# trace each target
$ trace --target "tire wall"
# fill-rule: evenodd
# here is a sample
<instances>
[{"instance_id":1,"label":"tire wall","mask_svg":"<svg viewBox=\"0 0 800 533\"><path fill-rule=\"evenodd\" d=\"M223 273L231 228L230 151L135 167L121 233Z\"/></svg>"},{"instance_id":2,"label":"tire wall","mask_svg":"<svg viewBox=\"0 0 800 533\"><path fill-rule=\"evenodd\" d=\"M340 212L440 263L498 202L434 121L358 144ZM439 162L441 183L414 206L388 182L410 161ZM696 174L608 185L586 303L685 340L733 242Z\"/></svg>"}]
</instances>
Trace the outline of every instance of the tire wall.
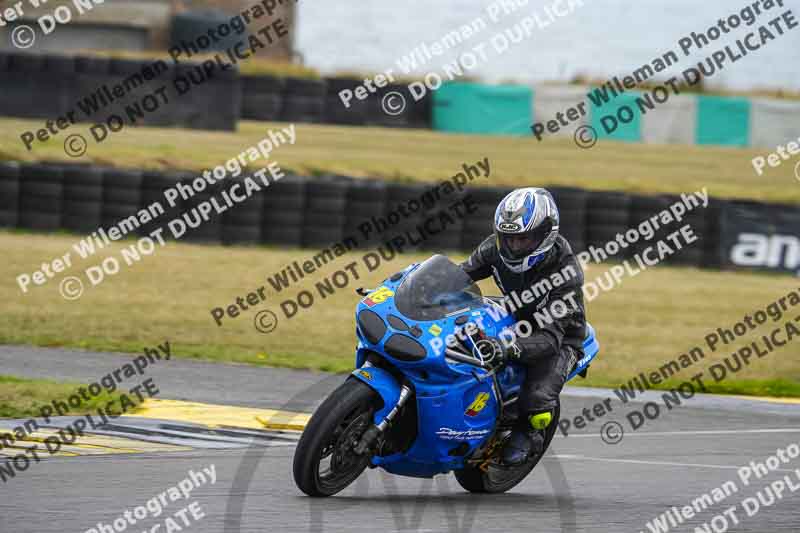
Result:
<instances>
[{"instance_id":1,"label":"tire wall","mask_svg":"<svg viewBox=\"0 0 800 533\"><path fill-rule=\"evenodd\" d=\"M415 235L427 221L449 219L445 230L421 239L403 249L437 252L469 252L493 233L491 222L498 202L512 189L499 187L469 187L433 202L420 201L431 187L416 183L401 183L334 175L311 177L289 175L239 204L211 217L195 229L188 228L181 240L213 244L262 244L323 249L338 242L368 250L399 236ZM73 164L56 164L0 162L0 227L47 231L67 230L81 235L114 225L159 201L166 213L137 228L134 235L145 235L161 227L169 239L168 222L190 212L244 178L229 179L170 206L164 196L164 190L197 177L192 172L164 173ZM622 249L611 261L630 259L688 223L697 240L667 259L667 263L715 268L754 268L796 273L800 265L800 214L795 206L712 199L707 209L695 208L683 220L658 229L652 238ZM572 188L550 187L561 214L561 231L576 252L599 247L663 211L681 198L668 195L642 196L616 192L598 192ZM472 214L457 216L449 206L467 198L473 207ZM420 206L412 211L400 209L414 202Z\"/></svg>"},{"instance_id":2,"label":"tire wall","mask_svg":"<svg viewBox=\"0 0 800 533\"><path fill-rule=\"evenodd\" d=\"M374 92L361 99L355 96L356 88L363 84L363 80L352 78L327 78L318 80L293 78L278 78L271 76L242 76L242 118L248 120L266 120L307 123L320 123L353 126L366 126L431 129L432 119L432 99L429 93L417 101L405 84L388 84L383 87L376 87ZM351 91L351 97L341 97L345 91Z\"/></svg>"},{"instance_id":3,"label":"tire wall","mask_svg":"<svg viewBox=\"0 0 800 533\"><path fill-rule=\"evenodd\" d=\"M116 58L10 53L0 56L0 116L7 116L55 121L71 113L77 123L106 124L115 115L122 118L124 126L176 126L195 129L234 131L241 113L241 81L235 69L224 71L219 68L206 72L199 63L182 63L175 65L170 59L161 62Z\"/></svg>"},{"instance_id":4,"label":"tire wall","mask_svg":"<svg viewBox=\"0 0 800 533\"><path fill-rule=\"evenodd\" d=\"M158 63L153 61L93 56L65 56L16 52L0 54L0 86L3 96L0 100L0 116L56 120L72 112L78 123L106 124L112 115L123 117L126 126L137 125L235 131L239 119L266 121L428 129L432 127L432 97L430 93L418 99L409 90L407 85L388 83L361 98L355 97L356 88L363 85L363 80L352 78L311 79L262 75L240 75L235 68L224 70L215 64L209 75L199 63L183 61L176 65L171 59ZM353 95L345 104L341 91L351 91ZM153 98L161 104L153 110Z\"/></svg>"}]
</instances>

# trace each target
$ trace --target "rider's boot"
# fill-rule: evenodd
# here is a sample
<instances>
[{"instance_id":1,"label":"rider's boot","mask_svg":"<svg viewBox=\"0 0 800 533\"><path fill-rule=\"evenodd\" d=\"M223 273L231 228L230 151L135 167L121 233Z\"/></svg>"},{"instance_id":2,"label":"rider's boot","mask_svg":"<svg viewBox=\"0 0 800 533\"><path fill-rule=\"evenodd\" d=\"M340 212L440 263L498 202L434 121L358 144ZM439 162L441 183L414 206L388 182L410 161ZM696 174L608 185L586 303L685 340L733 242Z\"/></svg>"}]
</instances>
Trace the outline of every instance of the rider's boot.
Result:
<instances>
[{"instance_id":1,"label":"rider's boot","mask_svg":"<svg viewBox=\"0 0 800 533\"><path fill-rule=\"evenodd\" d=\"M552 414L549 410L545 412L533 414L522 420L512 432L508 442L503 451L503 463L510 465L518 465L525 462L529 456L543 454L545 437L544 431L549 425L552 419Z\"/></svg>"}]
</instances>

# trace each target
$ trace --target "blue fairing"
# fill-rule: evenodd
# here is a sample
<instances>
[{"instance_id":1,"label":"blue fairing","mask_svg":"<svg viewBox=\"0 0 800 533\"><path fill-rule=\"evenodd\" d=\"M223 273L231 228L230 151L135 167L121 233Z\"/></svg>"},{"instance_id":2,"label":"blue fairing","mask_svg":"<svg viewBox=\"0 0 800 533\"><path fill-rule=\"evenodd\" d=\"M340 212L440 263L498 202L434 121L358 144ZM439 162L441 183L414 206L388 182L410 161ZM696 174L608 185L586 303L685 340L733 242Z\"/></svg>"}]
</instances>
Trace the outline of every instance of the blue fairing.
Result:
<instances>
[{"instance_id":1,"label":"blue fairing","mask_svg":"<svg viewBox=\"0 0 800 533\"><path fill-rule=\"evenodd\" d=\"M567 382L582 372L587 369L590 364L599 352L599 343L595 336L595 330L591 325L587 323L587 335L583 344L584 356L578 363L575 369L570 374L567 379Z\"/></svg>"},{"instance_id":2,"label":"blue fairing","mask_svg":"<svg viewBox=\"0 0 800 533\"><path fill-rule=\"evenodd\" d=\"M392 364L413 387L418 419L416 440L404 453L374 457L372 462L390 472L402 475L428 477L464 467L464 459L493 435L500 412L500 402L516 396L525 377L525 367L509 364L497 373L497 388L487 370L445 358L445 339L462 327L455 324L456 320L479 324L488 337L498 337L503 329L513 325L513 316L503 316L487 301L481 306L454 313L438 320L418 321L406 316L397 309L394 294L403 281L418 265L411 265L392 281L388 279L359 303L356 311L358 344L356 352L356 369L352 375L376 390L383 400L383 406L375 415L375 423L381 422L395 404L400 394L401 383L387 371L365 363L370 351ZM375 342L371 342L358 320L359 313L366 310L375 312L384 322L385 333ZM587 368L598 352L599 348L592 327L587 325L587 337L584 343L584 356L570 375L569 380ZM424 355L418 359L385 348L392 335L402 335L406 344L419 343L424 349ZM406 327L398 327L388 320L389 315L402 319Z\"/></svg>"},{"instance_id":3,"label":"blue fairing","mask_svg":"<svg viewBox=\"0 0 800 533\"><path fill-rule=\"evenodd\" d=\"M362 381L377 391L380 395L384 403L382 408L375 413L374 420L376 424L382 421L399 399L401 387L393 377L387 371L380 368L372 367L355 369L352 373L354 377Z\"/></svg>"}]
</instances>

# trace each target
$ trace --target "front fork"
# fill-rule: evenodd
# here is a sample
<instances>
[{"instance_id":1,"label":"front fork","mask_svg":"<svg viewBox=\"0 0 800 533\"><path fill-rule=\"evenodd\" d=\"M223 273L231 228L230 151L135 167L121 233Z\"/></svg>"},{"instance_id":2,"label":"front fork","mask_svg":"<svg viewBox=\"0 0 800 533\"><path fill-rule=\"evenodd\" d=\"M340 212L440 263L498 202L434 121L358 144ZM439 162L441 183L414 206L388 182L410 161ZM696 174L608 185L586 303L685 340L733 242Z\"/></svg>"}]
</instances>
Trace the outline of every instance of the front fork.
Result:
<instances>
[{"instance_id":1,"label":"front fork","mask_svg":"<svg viewBox=\"0 0 800 533\"><path fill-rule=\"evenodd\" d=\"M393 420L411 396L411 388L404 384L401 388L399 398L393 407L385 417L378 424L374 424L365 432L360 441L354 450L357 455L362 455L374 446L374 445L390 426Z\"/></svg>"}]
</instances>

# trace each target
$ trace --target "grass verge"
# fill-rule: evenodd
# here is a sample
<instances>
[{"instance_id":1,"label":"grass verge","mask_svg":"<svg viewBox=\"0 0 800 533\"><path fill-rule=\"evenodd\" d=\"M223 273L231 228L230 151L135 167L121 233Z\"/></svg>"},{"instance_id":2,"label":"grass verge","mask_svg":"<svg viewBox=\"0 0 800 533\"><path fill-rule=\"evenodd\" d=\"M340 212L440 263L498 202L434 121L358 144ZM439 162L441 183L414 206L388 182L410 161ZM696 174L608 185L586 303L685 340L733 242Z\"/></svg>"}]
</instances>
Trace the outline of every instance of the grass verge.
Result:
<instances>
[{"instance_id":1,"label":"grass verge","mask_svg":"<svg viewBox=\"0 0 800 533\"><path fill-rule=\"evenodd\" d=\"M304 174L338 173L359 177L376 177L390 180L427 182L440 181L459 172L464 163L472 164L486 157L490 158L491 174L490 180L476 180L473 185L518 186L549 185L574 186L597 190L618 190L644 194L692 192L706 186L713 197L743 198L800 204L800 187L796 186L792 164L785 164L761 176L755 174L750 161L764 150L715 147L634 144L602 140L591 150L579 150L571 139L550 138L538 143L533 137L506 137L446 134L434 131L297 124L297 144L278 147L270 156L285 169ZM224 163L264 138L270 128L282 128L287 124L241 121L237 132L215 132L161 128L126 128L98 144L93 141L87 124L78 124L28 151L20 140L21 133L44 127L41 120L0 119L0 159L67 161L159 170L170 169L204 170ZM87 154L77 161L64 154L63 145L66 135L80 133L90 142ZM268 161L260 160L252 168L263 167Z\"/></svg>"},{"instance_id":2,"label":"grass verge","mask_svg":"<svg viewBox=\"0 0 800 533\"><path fill-rule=\"evenodd\" d=\"M4 375L0 375L0 418L30 418L40 416L40 408L55 400L66 402L69 397L80 387L85 385L74 383L65 383L48 380L27 379ZM96 413L99 408L104 407L111 401L119 401L119 394L104 392L88 401L84 401L79 408L70 407L69 415L78 415Z\"/></svg>"},{"instance_id":3,"label":"grass verge","mask_svg":"<svg viewBox=\"0 0 800 533\"><path fill-rule=\"evenodd\" d=\"M277 293L267 281L293 261L310 260L318 251L261 247L224 247L170 243L128 268L118 251L131 243L116 243L88 261L73 260L73 268L23 295L14 280L21 272L29 272L70 250L77 237L0 232L0 244L7 258L0 266L0 298L5 304L0 320L0 343L74 347L102 351L140 352L142 347L169 340L177 357L342 372L352 369L355 340L354 330L355 286L373 287L407 264L424 259L429 254L407 254L382 263L371 273L363 264L363 250L336 258L294 286ZM586 381L578 379L573 384L613 387L660 366L697 346L705 347L705 359L674 377L683 381L774 329L769 324L712 354L705 346L704 337L719 327L731 327L745 316L797 288L793 277L741 272L719 272L688 268L655 267L629 279L587 304L588 318L597 330L602 350ZM716 385L713 390L725 393L800 396L800 363L791 345L754 361L733 378ZM218 327L210 314L211 308L225 308L263 286L267 301L240 311L238 318L225 317ZM359 278L323 300L315 285L353 261ZM92 288L83 271L108 255L116 255L122 265L120 272ZM314 293L316 304L287 320L279 304L303 290ZM59 294L59 282L66 276L80 276L86 288L80 300L66 302ZM278 328L270 334L259 333L254 326L255 313L269 308L279 316ZM605 266L592 266L586 273L588 282L605 273ZM491 279L480 283L485 294L499 294ZM465 256L453 254L454 261Z\"/></svg>"}]
</instances>

